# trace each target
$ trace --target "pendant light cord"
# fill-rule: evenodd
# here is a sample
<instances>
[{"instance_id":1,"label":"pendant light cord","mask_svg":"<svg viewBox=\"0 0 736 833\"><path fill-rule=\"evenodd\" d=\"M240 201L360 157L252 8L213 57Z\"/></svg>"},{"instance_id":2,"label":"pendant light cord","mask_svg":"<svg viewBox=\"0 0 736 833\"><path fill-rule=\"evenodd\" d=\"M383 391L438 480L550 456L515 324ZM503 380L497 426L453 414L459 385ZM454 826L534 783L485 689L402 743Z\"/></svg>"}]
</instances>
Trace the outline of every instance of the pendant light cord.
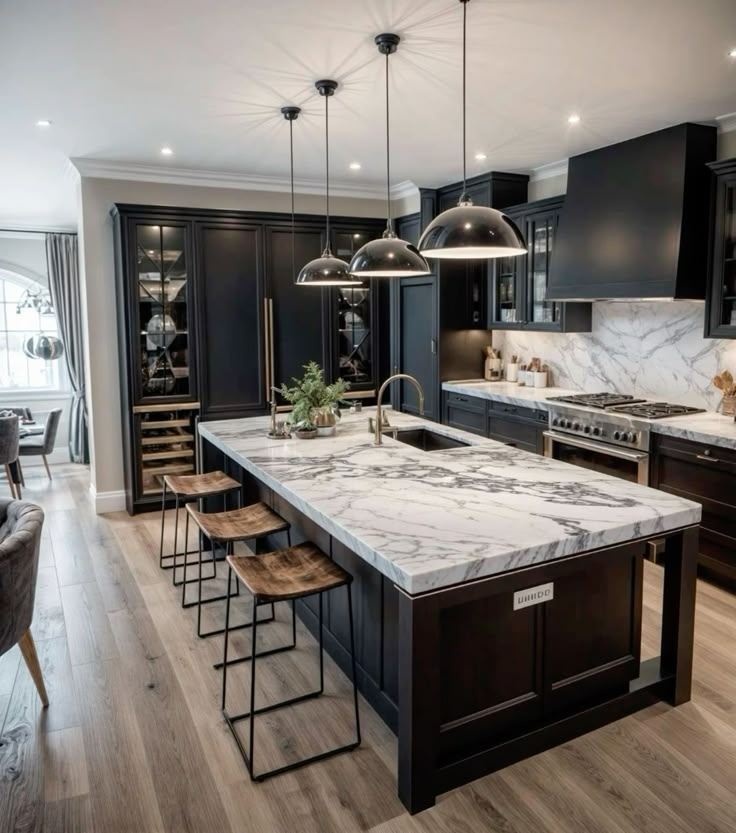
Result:
<instances>
[{"instance_id":1,"label":"pendant light cord","mask_svg":"<svg viewBox=\"0 0 736 833\"><path fill-rule=\"evenodd\" d=\"M325 248L326 252L331 252L330 239L330 203L329 180L329 99L329 94L325 96L325 133L326 139L325 148L326 170L326 244Z\"/></svg>"},{"instance_id":2,"label":"pendant light cord","mask_svg":"<svg viewBox=\"0 0 736 833\"><path fill-rule=\"evenodd\" d=\"M292 228L291 243L292 265L292 274L295 274L295 210L294 179L294 160L293 137L293 119L289 119L290 139L290 175L291 197L291 212Z\"/></svg>"},{"instance_id":3,"label":"pendant light cord","mask_svg":"<svg viewBox=\"0 0 736 833\"><path fill-rule=\"evenodd\" d=\"M463 92L462 103L462 111L463 131L462 135L463 149L463 189L460 202L467 201L466 184L466 160L467 156L466 145L466 51L467 30L466 28L467 16L467 4L468 0L462 0L463 8L463 41L462 64L462 88Z\"/></svg>"},{"instance_id":4,"label":"pendant light cord","mask_svg":"<svg viewBox=\"0 0 736 833\"><path fill-rule=\"evenodd\" d=\"M389 82L389 52L386 52L385 59L385 87L386 109L386 154L387 198L387 221L386 236L393 236L393 226L391 210L390 187L390 131Z\"/></svg>"}]
</instances>

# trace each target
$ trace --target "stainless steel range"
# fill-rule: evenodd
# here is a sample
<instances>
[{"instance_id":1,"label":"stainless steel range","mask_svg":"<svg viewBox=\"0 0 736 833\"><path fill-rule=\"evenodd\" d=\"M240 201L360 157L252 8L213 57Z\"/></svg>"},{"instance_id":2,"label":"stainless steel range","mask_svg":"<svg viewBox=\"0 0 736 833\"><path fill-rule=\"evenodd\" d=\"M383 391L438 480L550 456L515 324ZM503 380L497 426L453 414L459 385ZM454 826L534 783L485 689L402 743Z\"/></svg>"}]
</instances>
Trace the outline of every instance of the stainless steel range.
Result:
<instances>
[{"instance_id":1,"label":"stainless steel range","mask_svg":"<svg viewBox=\"0 0 736 833\"><path fill-rule=\"evenodd\" d=\"M544 433L545 455L577 465L623 478L644 485L649 485L649 469L650 428L645 421L700 412L700 409L643 400L630 396L605 392L596 394L584 394L549 398L548 402L555 402L549 412L549 430Z\"/></svg>"}]
</instances>

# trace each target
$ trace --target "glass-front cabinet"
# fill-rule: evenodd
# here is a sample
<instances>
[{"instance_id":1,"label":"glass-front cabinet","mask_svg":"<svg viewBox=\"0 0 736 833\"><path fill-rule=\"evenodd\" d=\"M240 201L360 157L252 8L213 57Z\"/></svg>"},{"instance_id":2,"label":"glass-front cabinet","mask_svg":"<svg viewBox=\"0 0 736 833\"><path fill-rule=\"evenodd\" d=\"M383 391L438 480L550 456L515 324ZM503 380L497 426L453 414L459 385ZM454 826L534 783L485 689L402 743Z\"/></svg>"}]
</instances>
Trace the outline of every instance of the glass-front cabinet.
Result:
<instances>
[{"instance_id":1,"label":"glass-front cabinet","mask_svg":"<svg viewBox=\"0 0 736 833\"><path fill-rule=\"evenodd\" d=\"M736 159L715 163L710 166L715 171L715 210L714 214L712 268L708 296L706 330L706 336L721 338L736 338Z\"/></svg>"},{"instance_id":2,"label":"glass-front cabinet","mask_svg":"<svg viewBox=\"0 0 736 833\"><path fill-rule=\"evenodd\" d=\"M141 399L167 397L188 398L192 391L189 331L190 316L187 229L182 226L135 224L135 259L139 336L139 379Z\"/></svg>"},{"instance_id":3,"label":"glass-front cabinet","mask_svg":"<svg viewBox=\"0 0 736 833\"><path fill-rule=\"evenodd\" d=\"M377 371L375 364L375 341L377 336L376 307L376 288L374 280L368 279L361 286L336 288L330 292L331 313L330 319L333 323L334 334L333 343L333 377L349 381L352 393L372 391L376 387ZM333 231L333 254L349 263L353 256L373 235L361 230Z\"/></svg>"},{"instance_id":4,"label":"glass-front cabinet","mask_svg":"<svg viewBox=\"0 0 736 833\"><path fill-rule=\"evenodd\" d=\"M559 332L588 332L591 328L591 305L587 303L561 303L546 300L550 269L564 198L560 197L530 203L504 210L525 236L528 254L516 257L500 258L492 261L489 274L490 287L488 325L489 329L520 329Z\"/></svg>"}]
</instances>

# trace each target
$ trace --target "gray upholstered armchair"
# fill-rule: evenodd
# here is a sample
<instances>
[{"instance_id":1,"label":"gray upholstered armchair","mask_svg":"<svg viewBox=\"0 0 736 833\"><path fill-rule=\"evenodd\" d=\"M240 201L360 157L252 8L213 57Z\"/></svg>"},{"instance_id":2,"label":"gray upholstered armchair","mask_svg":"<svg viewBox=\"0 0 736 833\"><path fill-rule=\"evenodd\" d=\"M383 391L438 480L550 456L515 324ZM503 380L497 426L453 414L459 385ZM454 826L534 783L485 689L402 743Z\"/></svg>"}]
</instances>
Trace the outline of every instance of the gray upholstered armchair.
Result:
<instances>
[{"instance_id":1,"label":"gray upholstered armchair","mask_svg":"<svg viewBox=\"0 0 736 833\"><path fill-rule=\"evenodd\" d=\"M44 706L48 706L48 699L30 628L32 620L38 569L40 541L44 514L40 506L24 501L0 499L0 656L18 643Z\"/></svg>"}]
</instances>

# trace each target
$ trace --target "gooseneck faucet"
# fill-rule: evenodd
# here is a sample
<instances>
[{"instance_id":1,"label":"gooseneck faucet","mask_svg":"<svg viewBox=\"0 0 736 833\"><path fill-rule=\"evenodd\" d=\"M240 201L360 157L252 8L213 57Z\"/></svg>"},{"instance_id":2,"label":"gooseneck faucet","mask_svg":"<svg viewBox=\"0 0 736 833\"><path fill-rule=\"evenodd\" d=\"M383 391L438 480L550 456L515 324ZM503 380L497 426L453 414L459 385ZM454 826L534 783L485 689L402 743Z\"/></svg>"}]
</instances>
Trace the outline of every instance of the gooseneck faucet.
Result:
<instances>
[{"instance_id":1,"label":"gooseneck faucet","mask_svg":"<svg viewBox=\"0 0 736 833\"><path fill-rule=\"evenodd\" d=\"M376 406L375 435L374 445L378 446L382 445L382 430L383 426L382 403L382 398L385 390L394 380L404 379L411 382L417 390L419 401L419 413L423 416L424 404L424 397L422 388L418 380L409 374L401 373L397 373L386 379L379 389Z\"/></svg>"}]
</instances>

